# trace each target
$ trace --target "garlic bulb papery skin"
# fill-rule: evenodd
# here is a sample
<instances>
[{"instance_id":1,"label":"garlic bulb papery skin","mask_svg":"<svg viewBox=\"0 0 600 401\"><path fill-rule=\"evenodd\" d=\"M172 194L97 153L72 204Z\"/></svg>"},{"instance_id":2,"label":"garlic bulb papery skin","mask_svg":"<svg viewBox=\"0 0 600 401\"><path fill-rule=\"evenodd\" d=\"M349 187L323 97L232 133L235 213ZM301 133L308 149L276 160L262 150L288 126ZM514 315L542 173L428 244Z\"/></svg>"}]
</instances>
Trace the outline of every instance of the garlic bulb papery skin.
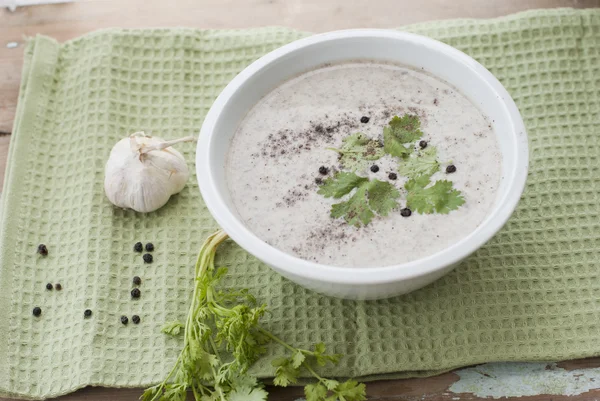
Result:
<instances>
[{"instance_id":1,"label":"garlic bulb papery skin","mask_svg":"<svg viewBox=\"0 0 600 401\"><path fill-rule=\"evenodd\" d=\"M155 211L166 204L172 195L178 193L184 188L189 176L189 171L183 155L171 147L175 143L194 141L195 137L187 137L169 141L157 137L147 136L142 132L138 132L117 142L112 149L105 167L105 174L104 189L109 201L116 206L144 213Z\"/></svg>"}]
</instances>

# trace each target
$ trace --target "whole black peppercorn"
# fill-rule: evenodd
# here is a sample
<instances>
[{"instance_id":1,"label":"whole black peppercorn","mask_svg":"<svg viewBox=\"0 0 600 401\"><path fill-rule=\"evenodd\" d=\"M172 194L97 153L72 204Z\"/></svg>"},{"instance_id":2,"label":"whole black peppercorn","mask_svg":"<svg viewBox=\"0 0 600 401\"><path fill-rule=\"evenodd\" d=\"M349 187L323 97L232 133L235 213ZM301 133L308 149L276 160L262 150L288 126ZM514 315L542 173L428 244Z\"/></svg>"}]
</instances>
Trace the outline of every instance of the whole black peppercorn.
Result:
<instances>
[{"instance_id":1,"label":"whole black peppercorn","mask_svg":"<svg viewBox=\"0 0 600 401\"><path fill-rule=\"evenodd\" d=\"M143 259L145 263L151 263L153 262L153 258L152 255L147 253L143 255Z\"/></svg>"},{"instance_id":2,"label":"whole black peppercorn","mask_svg":"<svg viewBox=\"0 0 600 401\"><path fill-rule=\"evenodd\" d=\"M58 291L62 290L62 285L60 283L56 283L55 285L55 289Z\"/></svg>"},{"instance_id":3,"label":"whole black peppercorn","mask_svg":"<svg viewBox=\"0 0 600 401\"><path fill-rule=\"evenodd\" d=\"M360 122L363 123L368 123L370 119L368 116L363 116L362 118L361 116Z\"/></svg>"},{"instance_id":4,"label":"whole black peppercorn","mask_svg":"<svg viewBox=\"0 0 600 401\"><path fill-rule=\"evenodd\" d=\"M320 167L319 168L319 173L323 175L327 175L329 173L329 169L327 167L323 166L322 166Z\"/></svg>"},{"instance_id":5,"label":"whole black peppercorn","mask_svg":"<svg viewBox=\"0 0 600 401\"><path fill-rule=\"evenodd\" d=\"M53 285L51 283L47 283L46 285L46 289L48 290L52 290L53 289Z\"/></svg>"},{"instance_id":6,"label":"whole black peppercorn","mask_svg":"<svg viewBox=\"0 0 600 401\"><path fill-rule=\"evenodd\" d=\"M407 217L411 216L412 213L410 209L408 208L402 208L400 212L402 217Z\"/></svg>"},{"instance_id":7,"label":"whole black peppercorn","mask_svg":"<svg viewBox=\"0 0 600 401\"><path fill-rule=\"evenodd\" d=\"M397 174L395 173L389 173L388 178L391 180L396 180L397 178Z\"/></svg>"},{"instance_id":8,"label":"whole black peppercorn","mask_svg":"<svg viewBox=\"0 0 600 401\"><path fill-rule=\"evenodd\" d=\"M145 250L148 252L150 252L154 251L154 245L151 243L147 243L145 246Z\"/></svg>"},{"instance_id":9,"label":"whole black peppercorn","mask_svg":"<svg viewBox=\"0 0 600 401\"><path fill-rule=\"evenodd\" d=\"M448 165L446 168L446 172L449 173L453 173L457 171L455 170L457 170L455 165Z\"/></svg>"},{"instance_id":10,"label":"whole black peppercorn","mask_svg":"<svg viewBox=\"0 0 600 401\"><path fill-rule=\"evenodd\" d=\"M135 288L131 290L131 294L132 298L139 298L141 295L141 291L137 288Z\"/></svg>"},{"instance_id":11,"label":"whole black peppercorn","mask_svg":"<svg viewBox=\"0 0 600 401\"><path fill-rule=\"evenodd\" d=\"M141 320L139 316L137 315L133 315L132 318L133 323L135 324L139 324Z\"/></svg>"},{"instance_id":12,"label":"whole black peppercorn","mask_svg":"<svg viewBox=\"0 0 600 401\"><path fill-rule=\"evenodd\" d=\"M425 149L426 148L428 144L427 141L423 140L422 139L419 143L419 145L421 149Z\"/></svg>"},{"instance_id":13,"label":"whole black peppercorn","mask_svg":"<svg viewBox=\"0 0 600 401\"><path fill-rule=\"evenodd\" d=\"M377 173L379 171L379 167L377 165L373 165L370 167L370 171L374 173Z\"/></svg>"},{"instance_id":14,"label":"whole black peppercorn","mask_svg":"<svg viewBox=\"0 0 600 401\"><path fill-rule=\"evenodd\" d=\"M134 251L137 252L142 252L143 250L143 244L141 242L137 242L134 246Z\"/></svg>"},{"instance_id":15,"label":"whole black peppercorn","mask_svg":"<svg viewBox=\"0 0 600 401\"><path fill-rule=\"evenodd\" d=\"M315 177L315 182L317 185L321 185L323 182L323 180L321 178L317 177L316 179Z\"/></svg>"},{"instance_id":16,"label":"whole black peppercorn","mask_svg":"<svg viewBox=\"0 0 600 401\"><path fill-rule=\"evenodd\" d=\"M127 325L129 320L128 320L127 316L124 316L124 315L120 317L120 320L122 324Z\"/></svg>"},{"instance_id":17,"label":"whole black peppercorn","mask_svg":"<svg viewBox=\"0 0 600 401\"><path fill-rule=\"evenodd\" d=\"M133 284L136 285L140 285L141 283L141 278L138 276L134 276L133 279Z\"/></svg>"},{"instance_id":18,"label":"whole black peppercorn","mask_svg":"<svg viewBox=\"0 0 600 401\"><path fill-rule=\"evenodd\" d=\"M84 317L90 317L92 315L92 311L90 309L86 309L84 312Z\"/></svg>"},{"instance_id":19,"label":"whole black peppercorn","mask_svg":"<svg viewBox=\"0 0 600 401\"><path fill-rule=\"evenodd\" d=\"M34 316L40 316L42 312L41 308L39 307L34 307L32 312Z\"/></svg>"},{"instance_id":20,"label":"whole black peppercorn","mask_svg":"<svg viewBox=\"0 0 600 401\"><path fill-rule=\"evenodd\" d=\"M47 245L41 244L39 245L38 246L37 251L40 255L45 256L49 255L48 254L48 250L46 246Z\"/></svg>"}]
</instances>

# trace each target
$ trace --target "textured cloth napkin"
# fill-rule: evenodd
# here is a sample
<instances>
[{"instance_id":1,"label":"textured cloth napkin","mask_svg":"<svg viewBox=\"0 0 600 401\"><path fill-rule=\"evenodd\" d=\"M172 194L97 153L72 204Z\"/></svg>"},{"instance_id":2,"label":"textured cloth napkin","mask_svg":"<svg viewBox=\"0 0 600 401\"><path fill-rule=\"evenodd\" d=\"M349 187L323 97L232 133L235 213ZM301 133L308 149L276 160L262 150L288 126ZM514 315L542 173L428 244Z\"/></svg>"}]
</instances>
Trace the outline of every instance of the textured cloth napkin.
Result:
<instances>
[{"instance_id":1,"label":"textured cloth napkin","mask_svg":"<svg viewBox=\"0 0 600 401\"><path fill-rule=\"evenodd\" d=\"M176 29L138 30L104 30L63 44L39 35L26 46L23 78L4 190L0 242L0 391L15 396L38 398L60 395L87 385L119 386L145 386L163 379L178 353L181 341L158 332L164 322L185 317L191 294L194 262L201 241L218 227L203 204L193 175L184 191L157 212L144 215L113 208L103 194L103 169L111 147L122 137L139 130L169 138L197 134L208 108L227 82L248 64L270 50L308 34L278 27L235 31ZM561 10L529 12L492 20L457 20L414 25L405 28L443 41L468 53L492 71L507 88L523 113L531 144L530 174L525 194L511 220L496 237L442 280L408 295L382 301L354 302L321 296L292 284L230 242L222 247L218 261L231 269L226 286L248 288L273 311L265 320L266 327L299 347L323 340L330 350L346 355L338 367L326 371L331 376L361 376L366 379L428 375L456 367L489 361L555 360L600 355L600 34L600 10ZM136 241L155 243L154 263L147 266L132 248ZM284 351L274 345L254 369L261 378L273 375L268 359ZM141 299L131 300L132 276L141 276ZM184 153L193 170L194 144L181 144L176 147ZM38 243L47 244L50 256L43 258L35 253ZM44 289L47 283L62 283L62 291ZM43 308L41 317L31 316L34 305ZM129 315L130 325L121 325L120 315ZM131 324L132 314L141 316L141 324ZM91 308L94 315L84 319L84 309Z\"/></svg>"}]
</instances>

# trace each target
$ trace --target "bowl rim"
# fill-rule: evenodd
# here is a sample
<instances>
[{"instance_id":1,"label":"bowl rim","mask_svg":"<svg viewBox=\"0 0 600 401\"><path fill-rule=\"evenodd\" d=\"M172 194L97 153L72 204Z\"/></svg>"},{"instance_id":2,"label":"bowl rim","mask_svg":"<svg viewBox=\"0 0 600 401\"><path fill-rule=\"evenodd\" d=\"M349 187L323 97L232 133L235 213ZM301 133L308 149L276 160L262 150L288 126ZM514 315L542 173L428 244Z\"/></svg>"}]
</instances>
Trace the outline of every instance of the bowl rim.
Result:
<instances>
[{"instance_id":1,"label":"bowl rim","mask_svg":"<svg viewBox=\"0 0 600 401\"><path fill-rule=\"evenodd\" d=\"M239 245L253 255L282 273L306 279L335 284L364 285L397 282L424 276L446 268L465 258L483 245L500 230L512 214L518 203L524 189L528 173L529 154L526 130L517 106L502 84L484 67L472 58L459 50L436 40L424 36L406 32L382 29L351 29L318 34L294 41L270 52L255 61L238 74L223 90L212 105L204 120L197 143L196 158L196 170L199 187L206 206L222 229ZM503 177L508 181L505 193L483 222L467 236L452 245L426 257L400 264L375 267L344 267L327 265L304 260L273 247L259 238L244 225L227 206L217 187L214 175L215 162L211 151L215 126L223 109L235 93L252 76L281 57L319 43L352 38L396 39L422 45L433 52L440 52L455 59L481 77L498 96L509 118L508 123L516 140L512 148L515 162L510 175Z\"/></svg>"}]
</instances>

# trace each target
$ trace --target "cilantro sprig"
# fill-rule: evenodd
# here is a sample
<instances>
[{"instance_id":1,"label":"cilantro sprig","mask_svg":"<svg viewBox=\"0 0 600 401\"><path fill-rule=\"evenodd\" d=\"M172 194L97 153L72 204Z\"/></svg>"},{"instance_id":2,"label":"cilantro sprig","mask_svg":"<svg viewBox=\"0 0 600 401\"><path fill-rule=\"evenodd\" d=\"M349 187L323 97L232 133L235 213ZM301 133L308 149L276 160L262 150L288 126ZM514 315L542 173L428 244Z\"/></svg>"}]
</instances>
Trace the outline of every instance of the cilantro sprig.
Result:
<instances>
[{"instance_id":1,"label":"cilantro sprig","mask_svg":"<svg viewBox=\"0 0 600 401\"><path fill-rule=\"evenodd\" d=\"M337 400L358 401L366 400L366 385L351 379L344 382L323 378L315 371L315 366L325 367L328 363L337 364L342 356L338 354L326 354L325 344L321 343L316 344L312 351L304 349L296 349L282 342L278 338L273 338L291 352L291 356L276 359L271 363L276 369L276 375L274 381L275 385L287 387L287 385L296 383L299 376L303 370L309 373L318 380L316 383L306 385L304 390L307 401L333 401Z\"/></svg>"},{"instance_id":2,"label":"cilantro sprig","mask_svg":"<svg viewBox=\"0 0 600 401\"><path fill-rule=\"evenodd\" d=\"M454 188L452 182L447 180L439 180L432 184L429 179L441 169L435 145L415 152L414 142L423 137L418 116L406 114L402 117L394 116L383 129L383 144L360 133L353 134L343 140L341 149L329 148L339 153L341 166L348 171L336 172L334 176L327 178L317 192L327 198L340 199L349 195L344 201L332 205L330 215L333 219L342 218L349 224L356 226L367 225L377 216L387 216L399 203L400 192L390 183L357 175L356 171L363 170L371 163L387 154L397 161L399 174L405 176L408 180L404 186L406 193L406 206L413 211L424 214L439 213L446 214L466 203L460 191Z\"/></svg>"},{"instance_id":3,"label":"cilantro sprig","mask_svg":"<svg viewBox=\"0 0 600 401\"><path fill-rule=\"evenodd\" d=\"M331 211L331 217L336 218L343 217L347 223L359 227L362 225L367 225L377 215L386 216L397 204L396 200L400 195L399 191L390 183L378 180L369 180L368 178L359 176L354 173L346 172L337 172L334 176L325 180L318 193L326 197L331 197L335 199L341 198L355 190L354 194L345 201L333 204Z\"/></svg>"},{"instance_id":4,"label":"cilantro sprig","mask_svg":"<svg viewBox=\"0 0 600 401\"><path fill-rule=\"evenodd\" d=\"M173 368L162 382L147 389L141 397L141 401L185 401L187 394L190 390L196 401L266 401L268 395L262 383L248 373L249 369L266 350L266 344L273 341L281 345L292 354L290 358L281 358L273 362L276 369L274 384L284 386L294 383L303 370L314 376L318 381L305 387L308 401L365 401L365 385L351 380L342 383L321 377L315 369L315 365L323 366L328 362L337 363L341 356L325 354L325 345L317 344L312 351L293 347L262 327L259 322L266 312L266 305L258 305L255 298L246 290L234 291L217 290L217 285L227 272L227 268L215 268L214 260L218 246L229 237L221 230L209 237L202 245L195 268L195 284L191 304L185 324L174 322L165 324L162 329L165 334L176 336L183 332L183 346ZM323 385L327 391L321 392Z\"/></svg>"}]
</instances>

